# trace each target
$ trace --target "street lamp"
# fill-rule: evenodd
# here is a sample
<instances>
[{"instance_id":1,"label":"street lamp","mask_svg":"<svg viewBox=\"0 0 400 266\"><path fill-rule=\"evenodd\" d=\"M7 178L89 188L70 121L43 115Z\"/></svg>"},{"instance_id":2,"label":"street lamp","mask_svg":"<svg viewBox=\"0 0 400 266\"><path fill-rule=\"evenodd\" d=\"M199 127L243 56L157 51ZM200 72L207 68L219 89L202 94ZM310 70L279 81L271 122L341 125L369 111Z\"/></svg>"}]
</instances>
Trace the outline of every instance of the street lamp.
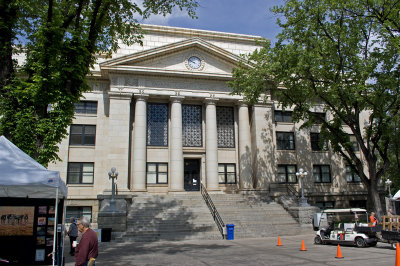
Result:
<instances>
[{"instance_id":1,"label":"street lamp","mask_svg":"<svg viewBox=\"0 0 400 266\"><path fill-rule=\"evenodd\" d=\"M307 203L307 199L304 196L304 189L303 180L307 175L308 173L301 168L300 167L299 172L296 172L296 176L299 177L301 184L301 191L300 206L302 207L306 207L310 205Z\"/></svg>"},{"instance_id":2,"label":"street lamp","mask_svg":"<svg viewBox=\"0 0 400 266\"><path fill-rule=\"evenodd\" d=\"M389 198L392 198L390 187L392 183L393 182L389 179L388 178L385 182L385 183L388 187L389 193Z\"/></svg>"},{"instance_id":3,"label":"street lamp","mask_svg":"<svg viewBox=\"0 0 400 266\"><path fill-rule=\"evenodd\" d=\"M118 172L117 172L115 167L112 167L110 171L108 172L109 178L110 179L112 180L112 192L110 204L110 211L116 211L115 200L115 190L114 179L117 179L118 175Z\"/></svg>"}]
</instances>

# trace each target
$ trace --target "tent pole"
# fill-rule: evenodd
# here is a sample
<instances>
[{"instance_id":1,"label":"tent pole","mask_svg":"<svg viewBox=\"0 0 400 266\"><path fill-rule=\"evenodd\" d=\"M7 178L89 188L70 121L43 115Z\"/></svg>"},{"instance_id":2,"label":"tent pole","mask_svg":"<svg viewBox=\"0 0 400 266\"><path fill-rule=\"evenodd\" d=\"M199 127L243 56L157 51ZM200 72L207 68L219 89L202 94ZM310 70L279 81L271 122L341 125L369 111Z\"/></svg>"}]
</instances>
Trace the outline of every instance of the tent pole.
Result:
<instances>
[{"instance_id":1,"label":"tent pole","mask_svg":"<svg viewBox=\"0 0 400 266\"><path fill-rule=\"evenodd\" d=\"M63 209L63 213L62 226L62 234L61 232L62 238L62 245L61 260L61 264L59 265L64 265L64 258L65 240L65 231L66 233L65 226L65 217L64 217L66 214L66 199L64 195Z\"/></svg>"},{"instance_id":2,"label":"tent pole","mask_svg":"<svg viewBox=\"0 0 400 266\"><path fill-rule=\"evenodd\" d=\"M52 258L53 258L52 266L55 266L55 260L56 252L55 254L56 246L57 233L58 219L57 221L58 215L58 196L59 190L57 186L56 191L55 208L55 223L54 228L53 245L53 254Z\"/></svg>"}]
</instances>

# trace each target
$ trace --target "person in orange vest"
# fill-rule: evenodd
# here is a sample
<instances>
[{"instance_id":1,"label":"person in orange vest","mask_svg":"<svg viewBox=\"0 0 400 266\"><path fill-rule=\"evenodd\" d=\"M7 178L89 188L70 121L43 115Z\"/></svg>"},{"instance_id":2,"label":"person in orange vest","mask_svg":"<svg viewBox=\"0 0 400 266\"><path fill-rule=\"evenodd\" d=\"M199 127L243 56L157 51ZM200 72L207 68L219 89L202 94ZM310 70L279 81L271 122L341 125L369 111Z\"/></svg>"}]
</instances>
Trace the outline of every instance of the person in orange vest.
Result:
<instances>
[{"instance_id":1,"label":"person in orange vest","mask_svg":"<svg viewBox=\"0 0 400 266\"><path fill-rule=\"evenodd\" d=\"M377 225L378 225L378 221L376 217L375 218L375 213L373 212L371 212L370 218L369 216L371 226L373 226L373 227Z\"/></svg>"}]
</instances>

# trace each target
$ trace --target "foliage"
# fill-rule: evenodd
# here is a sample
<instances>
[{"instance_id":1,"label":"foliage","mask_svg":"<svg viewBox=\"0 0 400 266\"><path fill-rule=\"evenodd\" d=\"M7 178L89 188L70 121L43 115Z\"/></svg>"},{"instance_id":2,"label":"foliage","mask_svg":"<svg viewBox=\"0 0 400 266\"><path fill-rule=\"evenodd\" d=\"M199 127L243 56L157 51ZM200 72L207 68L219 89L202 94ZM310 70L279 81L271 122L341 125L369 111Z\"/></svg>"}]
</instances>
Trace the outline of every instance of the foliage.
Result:
<instances>
[{"instance_id":1,"label":"foliage","mask_svg":"<svg viewBox=\"0 0 400 266\"><path fill-rule=\"evenodd\" d=\"M141 1L121 0L50 0L46 1L32 0L1 0L0 5L0 60L2 64L0 68L0 135L4 135L24 151L44 165L57 159L58 144L67 134L67 127L71 124L74 113L74 103L78 102L84 92L90 90L85 80L91 66L95 63L97 54L116 51L121 42L128 45L142 41L142 32L137 20L141 17L146 18L153 14L167 15L177 8L186 10L189 16L194 18L198 0L145 0ZM19 52L26 58L23 65L17 65L11 56Z\"/></svg>"},{"instance_id":2,"label":"foliage","mask_svg":"<svg viewBox=\"0 0 400 266\"><path fill-rule=\"evenodd\" d=\"M394 195L400 188L400 137L399 139L400 131L400 116L398 116L393 119L393 123L391 123L391 132L392 134L388 149L390 164L386 173L385 174L385 182L388 178L392 181L391 190L391 194Z\"/></svg>"},{"instance_id":3,"label":"foliage","mask_svg":"<svg viewBox=\"0 0 400 266\"><path fill-rule=\"evenodd\" d=\"M234 81L229 84L235 88L235 93L243 94L249 101L254 102L263 96L277 98L284 108L294 106L294 121L306 121L303 126L310 126L313 119L319 119L312 116L313 107L322 103L328 119L321 121L321 136L330 142L332 149L340 154L359 176L368 189L369 199L377 213L382 214L382 210L378 190L378 185L389 166L389 156L388 149L393 137L392 124L394 118L399 116L400 100L399 95L400 74L399 61L400 25L398 17L400 9L400 2L393 0L353 0L349 1L329 0L288 0L283 6L273 8L273 12L284 16L278 22L282 30L274 47L266 40L262 49L248 56L246 65L243 63L233 71ZM354 135L360 149L359 155L354 150L348 134Z\"/></svg>"}]
</instances>

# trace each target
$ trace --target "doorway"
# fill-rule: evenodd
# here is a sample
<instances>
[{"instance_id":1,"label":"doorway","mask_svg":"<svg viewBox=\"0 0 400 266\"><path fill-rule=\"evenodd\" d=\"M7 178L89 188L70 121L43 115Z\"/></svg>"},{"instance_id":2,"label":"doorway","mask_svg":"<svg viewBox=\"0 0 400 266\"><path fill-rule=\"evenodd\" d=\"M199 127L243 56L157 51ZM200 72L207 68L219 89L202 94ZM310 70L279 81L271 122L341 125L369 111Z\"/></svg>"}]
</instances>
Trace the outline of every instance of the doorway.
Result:
<instances>
[{"instance_id":1,"label":"doorway","mask_svg":"<svg viewBox=\"0 0 400 266\"><path fill-rule=\"evenodd\" d=\"M200 191L200 159L185 159L184 162L184 187L185 191Z\"/></svg>"}]
</instances>

